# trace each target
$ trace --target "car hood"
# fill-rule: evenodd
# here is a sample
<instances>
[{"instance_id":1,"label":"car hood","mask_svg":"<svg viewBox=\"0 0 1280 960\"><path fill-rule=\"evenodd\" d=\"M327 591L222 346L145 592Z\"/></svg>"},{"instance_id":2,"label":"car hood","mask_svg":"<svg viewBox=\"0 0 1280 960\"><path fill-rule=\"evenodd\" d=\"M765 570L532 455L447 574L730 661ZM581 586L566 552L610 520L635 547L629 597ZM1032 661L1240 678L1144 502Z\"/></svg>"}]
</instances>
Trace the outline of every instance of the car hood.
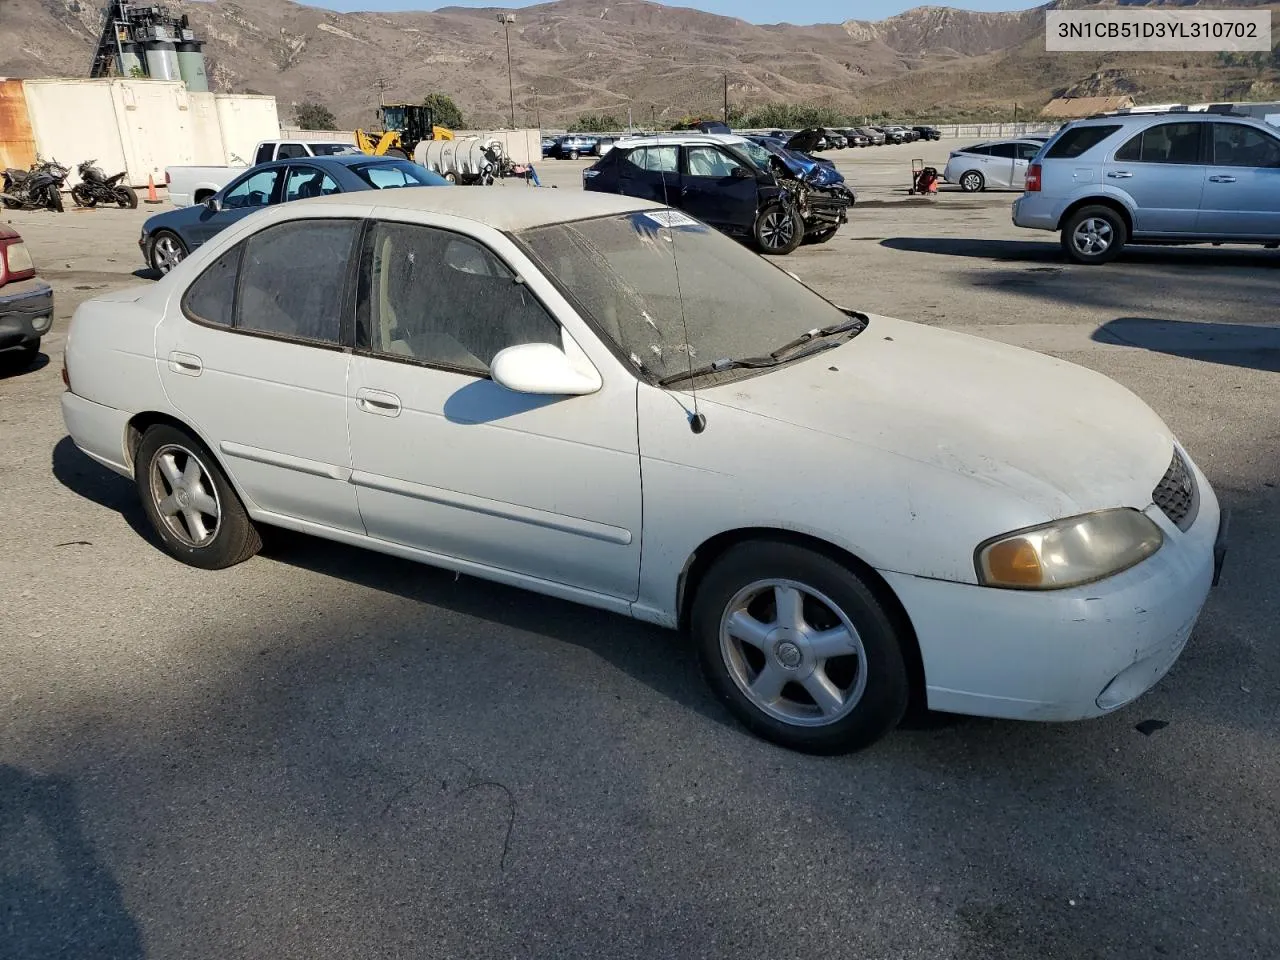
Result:
<instances>
[{"instance_id":1,"label":"car hood","mask_svg":"<svg viewBox=\"0 0 1280 960\"><path fill-rule=\"evenodd\" d=\"M787 149L803 153L809 153L816 149L822 138L821 130L813 129L807 129L799 132L786 141Z\"/></svg>"},{"instance_id":2,"label":"car hood","mask_svg":"<svg viewBox=\"0 0 1280 960\"><path fill-rule=\"evenodd\" d=\"M1009 491L1036 507L1048 519L1117 506L1145 508L1171 457L1175 441L1166 425L1148 406L1118 383L1087 369L1026 350L975 337L884 317L872 317L868 329L841 347L779 370L698 392L706 400L915 461Z\"/></svg>"}]
</instances>

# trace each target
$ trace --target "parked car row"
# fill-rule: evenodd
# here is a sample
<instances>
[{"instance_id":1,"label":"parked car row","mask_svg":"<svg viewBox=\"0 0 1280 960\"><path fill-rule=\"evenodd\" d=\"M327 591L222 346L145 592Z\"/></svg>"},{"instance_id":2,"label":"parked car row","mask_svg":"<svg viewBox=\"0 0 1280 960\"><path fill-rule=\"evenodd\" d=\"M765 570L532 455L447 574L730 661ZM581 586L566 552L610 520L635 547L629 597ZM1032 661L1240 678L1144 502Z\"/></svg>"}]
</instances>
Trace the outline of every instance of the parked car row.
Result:
<instances>
[{"instance_id":1,"label":"parked car row","mask_svg":"<svg viewBox=\"0 0 1280 960\"><path fill-rule=\"evenodd\" d=\"M571 134L554 137L544 137L541 144L541 151L543 158L576 160L582 157L601 157L609 152L617 138L612 136Z\"/></svg>"},{"instance_id":2,"label":"parked car row","mask_svg":"<svg viewBox=\"0 0 1280 960\"><path fill-rule=\"evenodd\" d=\"M814 149L819 150L857 148L906 143L918 140L940 140L941 132L934 127L926 126L907 127L902 125L866 126L847 128L814 128L819 134L819 139ZM796 135L798 131L769 131L769 136L783 140Z\"/></svg>"}]
</instances>

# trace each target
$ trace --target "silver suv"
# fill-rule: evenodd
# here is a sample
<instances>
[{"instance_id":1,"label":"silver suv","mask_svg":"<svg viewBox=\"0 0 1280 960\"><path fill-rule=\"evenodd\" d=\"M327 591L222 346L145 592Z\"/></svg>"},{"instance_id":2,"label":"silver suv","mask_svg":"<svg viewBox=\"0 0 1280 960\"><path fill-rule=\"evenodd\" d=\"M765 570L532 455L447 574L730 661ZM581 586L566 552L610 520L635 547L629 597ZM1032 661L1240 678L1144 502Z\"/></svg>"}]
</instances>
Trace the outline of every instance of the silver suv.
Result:
<instances>
[{"instance_id":1,"label":"silver suv","mask_svg":"<svg viewBox=\"0 0 1280 960\"><path fill-rule=\"evenodd\" d=\"M1233 114L1181 113L1113 115L1069 123L1045 145L1026 172L1024 195L1013 203L1013 220L1016 226L1061 232L1062 246L1069 257L1081 264L1101 264L1117 258L1125 244L1253 243L1280 247L1280 130L1258 120Z\"/></svg>"}]
</instances>

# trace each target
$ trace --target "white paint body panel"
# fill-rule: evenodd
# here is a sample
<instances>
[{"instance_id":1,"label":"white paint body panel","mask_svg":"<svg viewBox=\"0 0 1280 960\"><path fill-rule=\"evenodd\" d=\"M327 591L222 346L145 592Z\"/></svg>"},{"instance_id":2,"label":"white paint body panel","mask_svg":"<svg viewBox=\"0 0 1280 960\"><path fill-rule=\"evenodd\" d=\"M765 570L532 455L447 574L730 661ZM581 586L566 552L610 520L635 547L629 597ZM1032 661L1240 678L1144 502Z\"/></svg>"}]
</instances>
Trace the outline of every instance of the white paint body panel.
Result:
<instances>
[{"instance_id":1,"label":"white paint body panel","mask_svg":"<svg viewBox=\"0 0 1280 960\"><path fill-rule=\"evenodd\" d=\"M918 635L932 707L960 712L1033 719L1075 719L1117 708L1158 680L1180 653L1207 594L1219 521L1217 500L1202 474L1199 518L1184 534L1150 504L1177 442L1148 406L1116 383L1080 367L1000 344L877 316L854 340L807 360L697 392L706 432L689 429L692 396L639 383L498 227L554 214L547 191L522 191L495 207L491 191L457 190L380 194L377 208L338 197L271 208L246 218L200 249L152 288L96 298L76 311L67 351L76 396L64 399L64 416L75 443L97 460L128 472L125 423L135 413L160 412L188 422L217 455L255 518L675 626L681 576L694 553L712 536L753 528L802 533L847 551L878 571L900 600ZM559 398L514 394L484 378L194 326L178 310L179 295L213 258L245 236L282 219L369 215L463 231L490 247L516 271L562 325L567 350L598 373L604 386L593 395ZM1048 593L1002 591L977 586L973 558L977 544L1001 533L1094 510L1126 506L1146 510L1165 533L1159 553L1125 573L1079 589ZM584 195L565 202L579 216L617 212L621 199ZM170 371L166 358L174 350L202 358L198 378ZM394 397L394 415L375 415L359 404L368 389Z\"/></svg>"}]
</instances>

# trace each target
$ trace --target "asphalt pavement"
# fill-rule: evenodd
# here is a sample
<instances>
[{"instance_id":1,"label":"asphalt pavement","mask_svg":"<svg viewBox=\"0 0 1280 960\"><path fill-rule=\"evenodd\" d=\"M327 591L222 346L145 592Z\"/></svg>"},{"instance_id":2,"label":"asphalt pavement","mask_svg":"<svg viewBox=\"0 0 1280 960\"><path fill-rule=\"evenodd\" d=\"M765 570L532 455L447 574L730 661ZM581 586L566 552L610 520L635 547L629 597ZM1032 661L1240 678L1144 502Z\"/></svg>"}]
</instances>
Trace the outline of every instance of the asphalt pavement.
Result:
<instances>
[{"instance_id":1,"label":"asphalt pavement","mask_svg":"<svg viewBox=\"0 0 1280 960\"><path fill-rule=\"evenodd\" d=\"M262 556L219 574L183 567L158 550L130 484L81 456L66 437L58 406L61 355L71 309L94 292L148 280L135 241L148 210L10 214L57 293L59 313L37 369L0 379L0 958L208 958L808 957L1063 960L1280 957L1280 662L1276 588L1280 456L1280 254L1250 249L1140 250L1103 269L1067 265L1052 237L1012 228L1007 193L904 199L912 147L847 152L838 159L866 201L833 242L800 250L784 264L823 292L850 306L1027 345L1103 371L1137 392L1170 423L1235 514L1226 571L1183 658L1151 694L1108 718L1063 726L930 716L857 756L818 760L753 740L710 697L689 648L673 634L586 609L301 536L277 535ZM544 162L543 181L574 189L582 164Z\"/></svg>"}]
</instances>

